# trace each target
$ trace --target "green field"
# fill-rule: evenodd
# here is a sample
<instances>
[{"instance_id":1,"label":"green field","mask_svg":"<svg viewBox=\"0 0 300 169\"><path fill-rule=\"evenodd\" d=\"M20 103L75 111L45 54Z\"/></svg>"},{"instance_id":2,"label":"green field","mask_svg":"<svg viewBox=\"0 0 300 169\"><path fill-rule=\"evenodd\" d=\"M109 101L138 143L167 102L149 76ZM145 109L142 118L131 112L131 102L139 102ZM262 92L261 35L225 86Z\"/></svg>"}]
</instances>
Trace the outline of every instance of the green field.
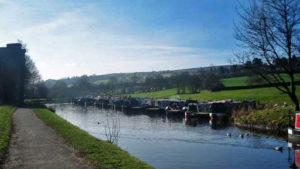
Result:
<instances>
[{"instance_id":1,"label":"green field","mask_svg":"<svg viewBox=\"0 0 300 169\"><path fill-rule=\"evenodd\" d=\"M132 156L128 153L117 146L106 141L100 140L90 135L86 132L71 124L66 121L55 114L46 109L34 109L34 111L38 118L39 118L55 130L67 141L75 148L81 152L90 162L98 168L105 169L112 169L110 168L117 169L121 168L124 169L132 169L141 168L139 169L148 168L153 168L151 166Z\"/></svg>"},{"instance_id":2,"label":"green field","mask_svg":"<svg viewBox=\"0 0 300 169\"><path fill-rule=\"evenodd\" d=\"M224 79L221 80L225 87L229 87L240 86L245 86L249 85L247 83L248 76L243 76L241 77L228 78Z\"/></svg>"},{"instance_id":3,"label":"green field","mask_svg":"<svg viewBox=\"0 0 300 169\"><path fill-rule=\"evenodd\" d=\"M269 104L282 104L285 102L289 103L287 104L292 104L292 102L287 95L283 94L280 93L277 89L269 87L270 88L262 88L250 89L236 90L220 91L216 92L202 91L201 93L193 94L183 94L177 95L176 93L176 89L170 89L161 91L144 93L133 94L130 96L134 97L149 98L173 98L184 99L205 100L221 100L225 99L246 100L251 100L253 99L260 102L260 103ZM297 95L300 99L300 86L297 86Z\"/></svg>"},{"instance_id":4,"label":"green field","mask_svg":"<svg viewBox=\"0 0 300 169\"><path fill-rule=\"evenodd\" d=\"M9 143L10 134L12 125L11 119L11 115L12 115L15 109L15 107L11 106L0 106L0 169L1 167L1 163L4 157L5 153L6 150Z\"/></svg>"},{"instance_id":5,"label":"green field","mask_svg":"<svg viewBox=\"0 0 300 169\"><path fill-rule=\"evenodd\" d=\"M221 80L225 87L243 86L248 86L249 84L247 82L249 76L243 76L239 77L229 78L223 79ZM290 81L288 76L287 75L283 75L284 80L287 82L289 82ZM296 74L295 79L296 81L300 81L300 74ZM265 83L261 83L263 84L267 84L266 81Z\"/></svg>"}]
</instances>

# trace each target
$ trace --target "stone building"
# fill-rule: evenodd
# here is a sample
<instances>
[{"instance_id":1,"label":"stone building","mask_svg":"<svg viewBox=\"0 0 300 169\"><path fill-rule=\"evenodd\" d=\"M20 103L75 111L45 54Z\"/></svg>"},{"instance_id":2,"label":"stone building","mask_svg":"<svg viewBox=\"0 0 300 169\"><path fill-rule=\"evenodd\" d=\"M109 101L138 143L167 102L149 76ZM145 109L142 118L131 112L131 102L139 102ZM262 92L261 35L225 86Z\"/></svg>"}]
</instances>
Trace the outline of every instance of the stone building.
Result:
<instances>
[{"instance_id":1,"label":"stone building","mask_svg":"<svg viewBox=\"0 0 300 169\"><path fill-rule=\"evenodd\" d=\"M19 43L15 43L13 44L9 44L8 43L6 47L0 47L0 104L3 103L11 103L15 104L20 105L24 103L24 91L25 69L25 54L26 50L21 47L23 46Z\"/></svg>"}]
</instances>

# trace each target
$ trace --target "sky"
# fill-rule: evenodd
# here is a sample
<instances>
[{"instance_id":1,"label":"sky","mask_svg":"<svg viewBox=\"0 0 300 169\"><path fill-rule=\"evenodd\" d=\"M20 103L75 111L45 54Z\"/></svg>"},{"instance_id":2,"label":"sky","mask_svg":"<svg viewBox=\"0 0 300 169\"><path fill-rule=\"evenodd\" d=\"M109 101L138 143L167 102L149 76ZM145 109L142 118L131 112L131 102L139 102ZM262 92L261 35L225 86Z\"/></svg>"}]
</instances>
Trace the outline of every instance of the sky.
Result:
<instances>
[{"instance_id":1,"label":"sky","mask_svg":"<svg viewBox=\"0 0 300 169\"><path fill-rule=\"evenodd\" d=\"M107 0L0 0L0 46L4 46L8 43L14 43L21 39L27 45L28 53L35 63L43 79L57 79L67 77L96 74L97 75L113 73L151 71L170 70L228 64L228 60L234 56L232 52L235 47L235 41L233 35L233 25L236 15L237 0Z\"/></svg>"}]
</instances>

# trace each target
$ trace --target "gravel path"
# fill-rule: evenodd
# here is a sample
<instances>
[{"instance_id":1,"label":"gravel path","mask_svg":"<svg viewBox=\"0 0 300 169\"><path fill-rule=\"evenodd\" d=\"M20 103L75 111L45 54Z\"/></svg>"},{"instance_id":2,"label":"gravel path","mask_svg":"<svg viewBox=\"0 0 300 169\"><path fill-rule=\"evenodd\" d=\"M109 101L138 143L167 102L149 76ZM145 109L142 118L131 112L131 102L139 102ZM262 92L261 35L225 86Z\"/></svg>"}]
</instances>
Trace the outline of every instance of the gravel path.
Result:
<instances>
[{"instance_id":1,"label":"gravel path","mask_svg":"<svg viewBox=\"0 0 300 169\"><path fill-rule=\"evenodd\" d=\"M72 148L65 143L63 139L58 136L54 130L47 126L40 120L35 116L32 109L26 109L20 108L13 114L13 125L14 127L11 139L9 148L9 152L4 168L11 169L15 168L34 169L42 168L43 169L66 169L71 168L78 169L89 168L84 159L77 157L76 154L79 154Z\"/></svg>"}]
</instances>

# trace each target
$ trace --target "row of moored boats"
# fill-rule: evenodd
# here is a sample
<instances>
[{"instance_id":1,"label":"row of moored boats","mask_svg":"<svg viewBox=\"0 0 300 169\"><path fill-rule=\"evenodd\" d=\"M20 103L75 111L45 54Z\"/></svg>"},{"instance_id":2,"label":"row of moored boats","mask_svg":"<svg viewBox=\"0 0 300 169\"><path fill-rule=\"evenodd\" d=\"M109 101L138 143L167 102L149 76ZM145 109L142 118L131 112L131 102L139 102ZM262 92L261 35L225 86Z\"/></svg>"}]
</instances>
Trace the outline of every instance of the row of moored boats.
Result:
<instances>
[{"instance_id":1,"label":"row of moored boats","mask_svg":"<svg viewBox=\"0 0 300 169\"><path fill-rule=\"evenodd\" d=\"M72 103L83 106L95 106L103 108L112 108L117 110L128 111L137 111L141 112L142 111L151 114L157 113L161 113L170 116L183 116L187 119L194 118L210 118L211 120L220 119L227 119L231 116L232 112L243 108L251 106L252 107L256 105L254 101L243 101L243 102L231 100L212 101L192 100L186 100L164 99L154 99L142 98L120 97L80 97L72 99Z\"/></svg>"}]
</instances>

